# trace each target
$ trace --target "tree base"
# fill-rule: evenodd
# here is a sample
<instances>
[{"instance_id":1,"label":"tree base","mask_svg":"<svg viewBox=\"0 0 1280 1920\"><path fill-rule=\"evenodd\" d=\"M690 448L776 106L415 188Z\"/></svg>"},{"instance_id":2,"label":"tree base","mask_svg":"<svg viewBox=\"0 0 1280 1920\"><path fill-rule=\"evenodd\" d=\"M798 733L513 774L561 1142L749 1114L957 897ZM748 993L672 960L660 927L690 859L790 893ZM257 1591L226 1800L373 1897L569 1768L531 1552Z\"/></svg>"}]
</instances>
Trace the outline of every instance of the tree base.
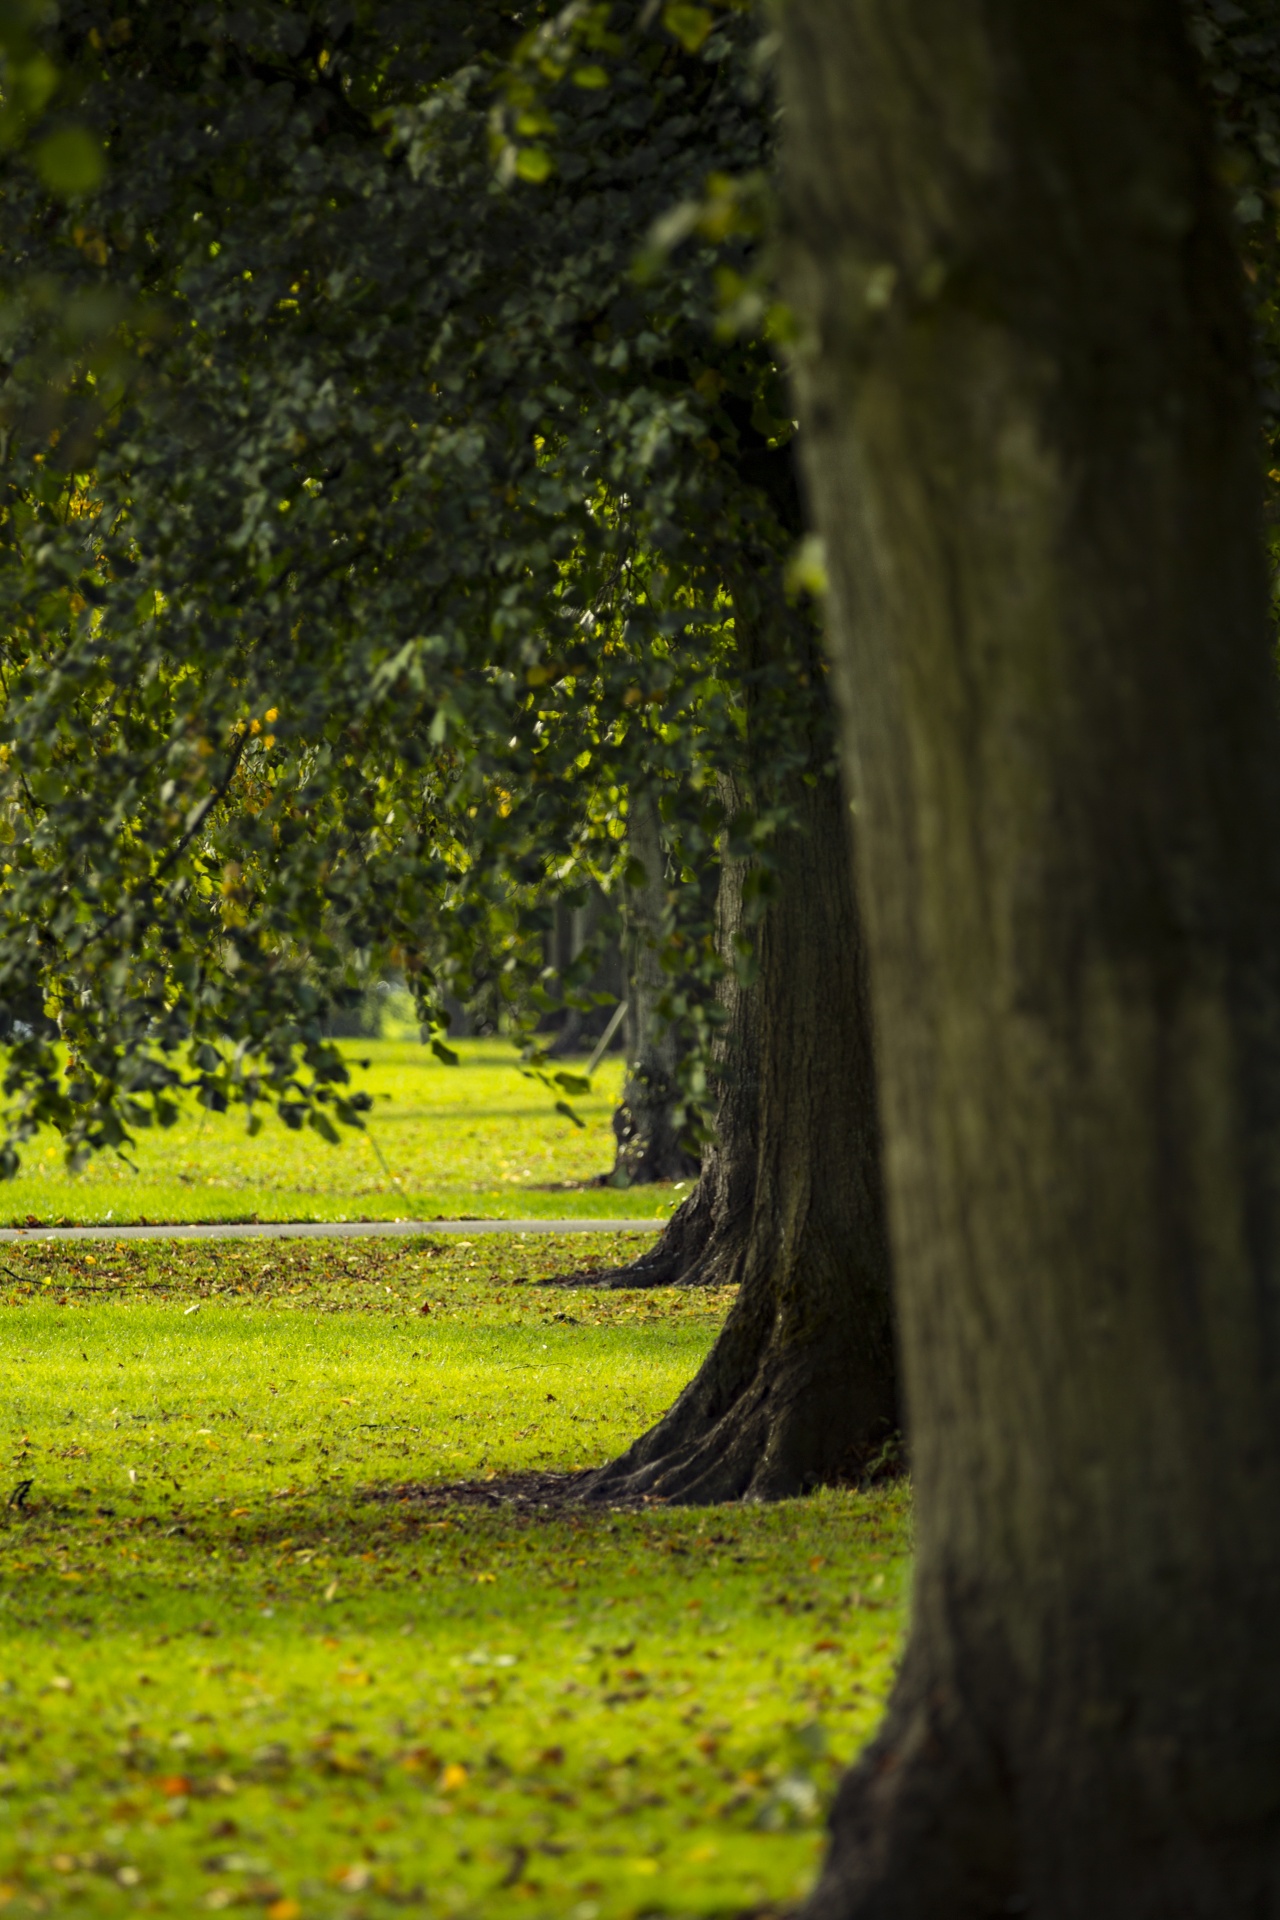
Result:
<instances>
[{"instance_id":1,"label":"tree base","mask_svg":"<svg viewBox=\"0 0 1280 1920\"><path fill-rule=\"evenodd\" d=\"M670 1218L654 1245L627 1265L600 1271L570 1274L545 1283L560 1286L589 1286L595 1288L648 1288L666 1286L706 1286L734 1284L739 1279L744 1229L734 1233L717 1215L714 1172L707 1170L695 1189Z\"/></svg>"},{"instance_id":2,"label":"tree base","mask_svg":"<svg viewBox=\"0 0 1280 1920\"><path fill-rule=\"evenodd\" d=\"M592 1502L647 1498L699 1505L742 1499L771 1500L800 1495L822 1484L862 1484L900 1467L899 1425L888 1316L876 1327L851 1286L833 1285L811 1250L795 1249L805 1269L798 1273L782 1247L763 1245L743 1230L697 1233L698 1211L691 1210L668 1248L661 1243L644 1258L652 1262L647 1283L714 1284L742 1284L713 1351L670 1411L617 1460L591 1477L579 1497ZM832 1354L841 1354L844 1365L832 1366Z\"/></svg>"},{"instance_id":3,"label":"tree base","mask_svg":"<svg viewBox=\"0 0 1280 1920\"><path fill-rule=\"evenodd\" d=\"M623 1099L613 1115L612 1124L617 1144L613 1172L601 1178L601 1184L631 1186L694 1178L700 1173L700 1161L684 1144L681 1128L674 1123L674 1115L682 1110L672 1078L655 1069L635 1069L629 1075Z\"/></svg>"}]
</instances>

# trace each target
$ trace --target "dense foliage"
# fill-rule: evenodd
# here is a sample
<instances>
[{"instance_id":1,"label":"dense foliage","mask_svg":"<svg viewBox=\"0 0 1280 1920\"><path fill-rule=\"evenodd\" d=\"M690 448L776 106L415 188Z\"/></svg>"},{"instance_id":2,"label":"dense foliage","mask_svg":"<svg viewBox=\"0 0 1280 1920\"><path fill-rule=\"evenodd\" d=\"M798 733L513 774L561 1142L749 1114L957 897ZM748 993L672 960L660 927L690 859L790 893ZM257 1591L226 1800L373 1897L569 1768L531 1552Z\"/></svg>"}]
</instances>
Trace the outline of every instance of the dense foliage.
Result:
<instances>
[{"instance_id":1,"label":"dense foliage","mask_svg":"<svg viewBox=\"0 0 1280 1920\"><path fill-rule=\"evenodd\" d=\"M712 214L679 254L634 267L657 217L722 180L752 180L769 161L770 118L749 14L688 7L579 9L539 28L537 10L467 3L430 10L395 5L153 9L135 18L101 3L64 7L56 50L110 166L95 196L57 200L32 170L14 165L4 179L7 356L3 671L1 969L15 1135L52 1119L76 1154L171 1113L174 1078L193 1073L208 1104L270 1096L295 1123L357 1118L321 1016L387 960L402 966L431 1010L496 951L517 998L538 1004L539 931L552 891L625 880L625 795L641 780L657 789L671 842L670 1015L703 1036L716 1014L708 881L726 817L716 774L741 765L749 713L779 772L813 758L814 677L810 623L783 595L783 567L798 531L786 404L770 346L716 326L754 244L744 222ZM735 822L736 841L768 842L768 782Z\"/></svg>"}]
</instances>

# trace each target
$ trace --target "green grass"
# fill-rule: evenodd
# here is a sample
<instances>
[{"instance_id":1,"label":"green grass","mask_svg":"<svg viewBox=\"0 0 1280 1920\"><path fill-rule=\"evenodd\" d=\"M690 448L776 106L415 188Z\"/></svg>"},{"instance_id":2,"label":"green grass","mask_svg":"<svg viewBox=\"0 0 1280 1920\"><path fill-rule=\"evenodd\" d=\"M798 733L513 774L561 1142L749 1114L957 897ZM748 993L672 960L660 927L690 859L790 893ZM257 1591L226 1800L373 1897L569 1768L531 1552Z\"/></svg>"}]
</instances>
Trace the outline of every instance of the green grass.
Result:
<instances>
[{"instance_id":1,"label":"green grass","mask_svg":"<svg viewBox=\"0 0 1280 1920\"><path fill-rule=\"evenodd\" d=\"M431 1241L6 1248L0 1309L6 1354L3 1493L31 1479L26 1508L9 1507L0 1531L0 1900L6 1913L193 1914L246 1905L276 1920L386 1920L405 1909L464 1920L623 1920L623 1916L712 1916L785 1907L812 1878L834 1778L874 1725L896 1658L906 1571L906 1495L835 1493L768 1508L537 1513L400 1495L405 1486L604 1461L670 1402L712 1341L729 1296L537 1288L538 1277L626 1255L625 1244L512 1238L443 1247Z\"/></svg>"},{"instance_id":2,"label":"green grass","mask_svg":"<svg viewBox=\"0 0 1280 1920\"><path fill-rule=\"evenodd\" d=\"M229 1221L249 1219L310 1221L475 1216L490 1218L665 1218L688 1189L668 1186L621 1190L581 1185L612 1167L614 1143L610 1121L621 1090L622 1064L615 1056L595 1072L592 1094L574 1100L583 1128L556 1113L549 1089L519 1072L513 1047L505 1041L462 1041L458 1068L442 1065L419 1043L381 1040L342 1043L357 1085L375 1097L367 1134L349 1133L335 1149L310 1130L292 1132L272 1117L255 1139L247 1135L244 1114L209 1115L190 1102L173 1128L139 1133L128 1163L111 1153L100 1156L78 1175L68 1175L52 1135L25 1150L23 1172L4 1194L0 1214L9 1224Z\"/></svg>"}]
</instances>

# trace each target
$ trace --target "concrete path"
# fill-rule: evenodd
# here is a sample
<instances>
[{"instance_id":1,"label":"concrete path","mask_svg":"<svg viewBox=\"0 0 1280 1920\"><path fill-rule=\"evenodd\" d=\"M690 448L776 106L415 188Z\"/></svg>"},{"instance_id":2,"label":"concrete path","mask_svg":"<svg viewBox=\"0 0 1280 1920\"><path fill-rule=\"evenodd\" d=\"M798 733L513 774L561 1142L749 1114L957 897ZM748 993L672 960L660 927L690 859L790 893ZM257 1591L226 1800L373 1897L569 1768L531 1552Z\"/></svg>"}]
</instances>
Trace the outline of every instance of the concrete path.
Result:
<instances>
[{"instance_id":1,"label":"concrete path","mask_svg":"<svg viewBox=\"0 0 1280 1920\"><path fill-rule=\"evenodd\" d=\"M461 1220L414 1221L211 1223L0 1228L0 1244L40 1241L212 1240L244 1239L394 1237L433 1235L476 1235L498 1233L567 1234L601 1232L658 1232L667 1222L653 1219Z\"/></svg>"}]
</instances>

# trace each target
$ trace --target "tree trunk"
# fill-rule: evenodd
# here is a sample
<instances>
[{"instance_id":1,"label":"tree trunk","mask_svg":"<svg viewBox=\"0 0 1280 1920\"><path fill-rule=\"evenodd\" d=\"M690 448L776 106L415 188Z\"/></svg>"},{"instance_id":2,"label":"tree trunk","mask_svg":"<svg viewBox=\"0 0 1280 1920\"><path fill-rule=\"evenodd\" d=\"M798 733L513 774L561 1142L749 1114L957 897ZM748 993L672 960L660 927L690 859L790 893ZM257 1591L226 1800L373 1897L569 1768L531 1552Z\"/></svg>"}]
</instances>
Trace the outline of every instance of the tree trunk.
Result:
<instances>
[{"instance_id":1,"label":"tree trunk","mask_svg":"<svg viewBox=\"0 0 1280 1920\"><path fill-rule=\"evenodd\" d=\"M1175 0L1084 0L1058 8L989 0L790 0L783 10L790 278L807 469L829 556L832 638L857 805L917 1515L917 1565L910 1645L883 1730L841 1790L812 1920L934 1920L1026 1912L1041 1920L1168 1920L1280 1914L1280 1182L1280 733L1267 633L1247 336L1235 260Z\"/></svg>"},{"instance_id":2,"label":"tree trunk","mask_svg":"<svg viewBox=\"0 0 1280 1920\"><path fill-rule=\"evenodd\" d=\"M857 1479L892 1448L898 1425L894 1347L866 988L839 783L829 772L793 786L797 820L777 849L776 890L757 933L757 978L749 988L731 987L718 1130L698 1191L667 1230L668 1259L688 1262L677 1278L742 1284L725 1326L699 1373L664 1418L589 1484L585 1497L602 1501L639 1493L688 1502L785 1497L824 1482ZM721 948L728 952L741 921L742 864L731 862L721 894Z\"/></svg>"},{"instance_id":3,"label":"tree trunk","mask_svg":"<svg viewBox=\"0 0 1280 1920\"><path fill-rule=\"evenodd\" d=\"M659 958L666 914L665 856L656 797L639 787L629 794L628 856L644 874L626 887L627 1069L622 1098L612 1122L618 1148L609 1183L618 1187L696 1177L700 1162L683 1142L683 1098L679 1080L678 1034L657 1009L667 983Z\"/></svg>"}]
</instances>

